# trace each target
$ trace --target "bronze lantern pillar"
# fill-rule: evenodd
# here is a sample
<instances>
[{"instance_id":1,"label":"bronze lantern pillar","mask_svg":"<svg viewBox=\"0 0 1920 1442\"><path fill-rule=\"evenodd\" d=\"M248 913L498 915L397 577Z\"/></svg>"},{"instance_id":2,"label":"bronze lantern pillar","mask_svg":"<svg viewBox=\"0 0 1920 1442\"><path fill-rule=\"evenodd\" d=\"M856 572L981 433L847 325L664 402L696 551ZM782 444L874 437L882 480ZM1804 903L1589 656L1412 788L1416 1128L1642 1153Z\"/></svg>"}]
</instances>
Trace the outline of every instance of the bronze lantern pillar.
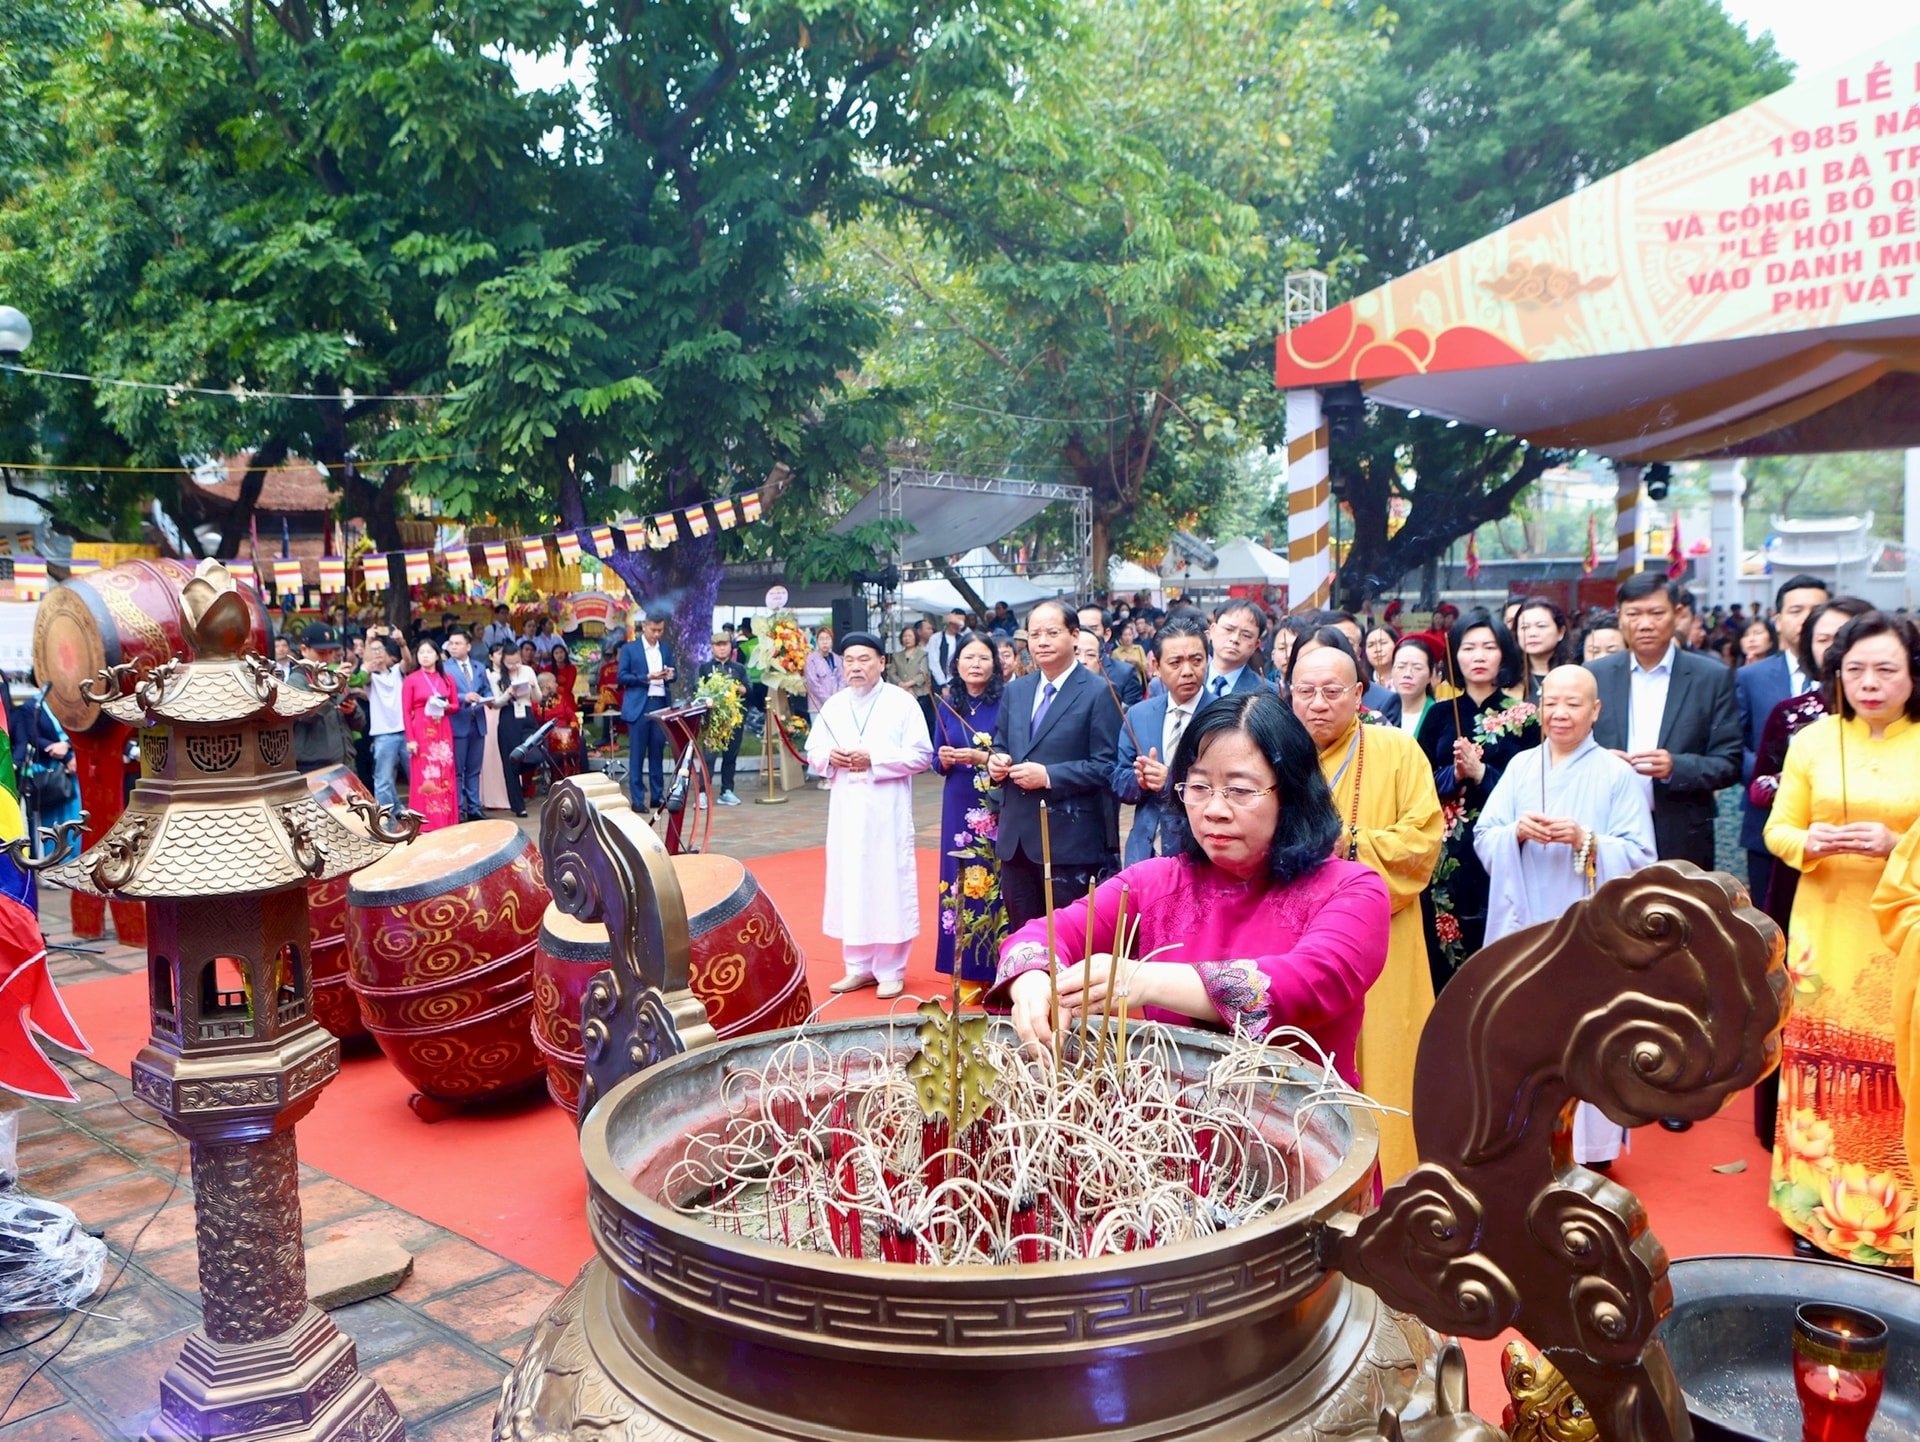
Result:
<instances>
[{"instance_id":1,"label":"bronze lantern pillar","mask_svg":"<svg viewBox=\"0 0 1920 1442\"><path fill-rule=\"evenodd\" d=\"M342 682L336 674L308 669L297 683L280 680L248 645L249 611L224 566L206 561L180 593L193 660L106 671L88 694L115 720L140 728L142 778L126 809L93 849L47 874L77 892L147 902L151 1036L132 1066L133 1089L190 1142L204 1320L161 1381L161 1408L146 1434L155 1441L257 1437L385 1442L405 1436L402 1419L379 1385L358 1373L355 1343L307 1298L294 1128L339 1069L339 1043L311 1018L307 884L364 867L398 839L369 814L364 832L320 806L292 765L292 722L327 704Z\"/></svg>"}]
</instances>

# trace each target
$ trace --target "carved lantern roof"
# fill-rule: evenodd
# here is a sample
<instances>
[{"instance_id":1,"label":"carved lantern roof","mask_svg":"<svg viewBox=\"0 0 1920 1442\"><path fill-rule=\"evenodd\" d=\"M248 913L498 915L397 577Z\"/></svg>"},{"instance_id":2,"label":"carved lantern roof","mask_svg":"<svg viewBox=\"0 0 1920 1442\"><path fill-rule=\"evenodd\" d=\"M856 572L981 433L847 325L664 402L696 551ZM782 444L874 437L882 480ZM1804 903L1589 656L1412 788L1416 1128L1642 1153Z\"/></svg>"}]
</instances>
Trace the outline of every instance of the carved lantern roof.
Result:
<instances>
[{"instance_id":1,"label":"carved lantern roof","mask_svg":"<svg viewBox=\"0 0 1920 1442\"><path fill-rule=\"evenodd\" d=\"M144 773L125 810L93 848L46 873L49 880L77 891L134 900L182 899L272 890L348 874L384 856L394 840L370 815L363 823L318 801L292 764L291 723L328 704L345 683L342 672L298 663L298 682L281 679L258 653L246 652L249 612L225 567L208 560L181 591L192 661L169 661L145 671L126 665L102 673L88 694L111 717L139 729Z\"/></svg>"}]
</instances>

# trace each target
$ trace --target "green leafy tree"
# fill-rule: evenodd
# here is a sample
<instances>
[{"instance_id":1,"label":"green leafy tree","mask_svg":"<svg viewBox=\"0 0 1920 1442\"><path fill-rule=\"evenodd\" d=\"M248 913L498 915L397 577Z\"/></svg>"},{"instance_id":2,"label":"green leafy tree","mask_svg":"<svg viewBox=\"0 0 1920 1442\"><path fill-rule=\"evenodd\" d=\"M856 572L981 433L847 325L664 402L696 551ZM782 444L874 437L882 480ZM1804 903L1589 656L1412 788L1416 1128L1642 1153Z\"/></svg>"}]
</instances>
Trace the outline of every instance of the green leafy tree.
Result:
<instances>
[{"instance_id":1,"label":"green leafy tree","mask_svg":"<svg viewBox=\"0 0 1920 1442\"><path fill-rule=\"evenodd\" d=\"M816 533L850 478L876 462L895 425L902 397L861 378L862 359L883 333L883 320L865 299L813 270L833 226L887 200L882 175L914 174L933 188L970 165L986 121L1050 31L1047 0L779 0L749 11L715 0L664 6L628 1L582 9L552 42L585 44L592 72L588 107L569 118L551 170L552 215L498 276L442 296L459 393L440 421L536 483L561 525L581 526L613 513L695 505L754 484L783 464L792 474L763 534L687 539L660 552L618 550L610 562L642 602L670 602L696 654L706 638L724 544L746 551L782 534L790 543ZM814 565L869 555L856 539L807 547Z\"/></svg>"},{"instance_id":2,"label":"green leafy tree","mask_svg":"<svg viewBox=\"0 0 1920 1442\"><path fill-rule=\"evenodd\" d=\"M41 366L198 387L348 396L344 401L281 400L44 382L6 397L4 418L55 463L106 448L137 464L183 467L156 495L191 546L232 557L243 540L268 467L296 453L327 464L348 513L364 517L377 546L397 548L399 502L407 488L451 475L384 461L449 445L423 401L447 385L449 336L435 313L448 280L448 255L461 256L468 284L541 209L540 138L566 112L565 97L521 94L499 51L533 38L546 6L484 3L397 5L320 0L285 6L246 0L220 6L180 3L71 6L69 30L39 50L25 96L60 123L38 151L0 163L0 289L36 316ZM216 503L187 476L182 457L253 452L237 503ZM67 484L52 500L76 521L116 514L113 491Z\"/></svg>"},{"instance_id":3,"label":"green leafy tree","mask_svg":"<svg viewBox=\"0 0 1920 1442\"><path fill-rule=\"evenodd\" d=\"M1265 377L1286 274L1310 254L1276 217L1300 214L1329 141L1337 94L1358 80L1376 51L1374 27L1318 4L1243 5L1197 0L1149 6L1102 0L1082 6L1070 42L1035 66L1019 99L983 121L981 162L958 175L899 179L893 191L919 218L919 226L869 234L863 249L900 320L872 368L921 396L905 439L913 455L978 470L1026 467L1089 487L1094 501L1093 566L1101 574L1115 548L1149 552L1232 492L1240 454L1275 431L1279 408Z\"/></svg>"},{"instance_id":4,"label":"green leafy tree","mask_svg":"<svg viewBox=\"0 0 1920 1442\"><path fill-rule=\"evenodd\" d=\"M1621 168L1788 83L1792 73L1766 36L1751 38L1712 0L1597 0L1572 7L1544 0L1426 0L1402 7L1389 51L1343 105L1333 148L1301 226L1336 263L1342 289L1355 294L1407 272ZM1473 528L1502 517L1556 457L1515 443L1381 407L1354 439L1335 442L1334 489L1354 510L1354 542L1337 583L1344 604L1359 605L1446 551ZM1405 525L1389 536L1389 504L1397 497L1410 503Z\"/></svg>"}]
</instances>

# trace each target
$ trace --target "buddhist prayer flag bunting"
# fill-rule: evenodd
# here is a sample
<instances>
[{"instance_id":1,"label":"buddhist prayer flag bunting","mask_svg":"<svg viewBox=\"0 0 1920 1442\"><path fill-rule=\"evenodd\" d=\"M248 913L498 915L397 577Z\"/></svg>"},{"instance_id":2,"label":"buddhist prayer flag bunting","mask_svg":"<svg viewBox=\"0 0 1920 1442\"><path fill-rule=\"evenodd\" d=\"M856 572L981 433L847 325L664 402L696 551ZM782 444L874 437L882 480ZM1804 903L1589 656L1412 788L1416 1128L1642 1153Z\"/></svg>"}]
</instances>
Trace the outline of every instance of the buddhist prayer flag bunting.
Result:
<instances>
[{"instance_id":1,"label":"buddhist prayer flag bunting","mask_svg":"<svg viewBox=\"0 0 1920 1442\"><path fill-rule=\"evenodd\" d=\"M44 597L48 589L48 565L45 559L36 556L16 555L14 562L14 579L16 595L20 600L38 600Z\"/></svg>"},{"instance_id":2,"label":"buddhist prayer flag bunting","mask_svg":"<svg viewBox=\"0 0 1920 1442\"><path fill-rule=\"evenodd\" d=\"M603 525L592 528L591 533L592 544L595 554L603 559L613 554L613 532L611 526Z\"/></svg>"},{"instance_id":3,"label":"buddhist prayer flag bunting","mask_svg":"<svg viewBox=\"0 0 1920 1442\"><path fill-rule=\"evenodd\" d=\"M577 532L563 530L556 534L557 551L562 562L569 565L577 565L581 558L582 550Z\"/></svg>"},{"instance_id":4,"label":"buddhist prayer flag bunting","mask_svg":"<svg viewBox=\"0 0 1920 1442\"><path fill-rule=\"evenodd\" d=\"M694 507L682 512L690 537L697 538L705 536L710 528L704 508Z\"/></svg>"},{"instance_id":5,"label":"buddhist prayer flag bunting","mask_svg":"<svg viewBox=\"0 0 1920 1442\"><path fill-rule=\"evenodd\" d=\"M520 542L526 567L531 570L542 570L548 564L544 538L535 536L522 537Z\"/></svg>"},{"instance_id":6,"label":"buddhist prayer flag bunting","mask_svg":"<svg viewBox=\"0 0 1920 1442\"><path fill-rule=\"evenodd\" d=\"M238 584L244 585L257 591L259 583L253 562L236 558L225 562L230 573Z\"/></svg>"},{"instance_id":7,"label":"buddhist prayer flag bunting","mask_svg":"<svg viewBox=\"0 0 1920 1442\"><path fill-rule=\"evenodd\" d=\"M275 588L280 591L296 591L301 589L303 580L301 560L292 558L279 558L272 562Z\"/></svg>"},{"instance_id":8,"label":"buddhist prayer flag bunting","mask_svg":"<svg viewBox=\"0 0 1920 1442\"><path fill-rule=\"evenodd\" d=\"M722 498L714 503L714 514L719 527L723 531L730 530L737 522L733 500L729 498Z\"/></svg>"},{"instance_id":9,"label":"buddhist prayer flag bunting","mask_svg":"<svg viewBox=\"0 0 1920 1442\"><path fill-rule=\"evenodd\" d=\"M654 516L652 524L657 539L654 544L658 546L670 545L679 539L674 513L668 512Z\"/></svg>"},{"instance_id":10,"label":"buddhist prayer flag bunting","mask_svg":"<svg viewBox=\"0 0 1920 1442\"><path fill-rule=\"evenodd\" d=\"M431 552L424 548L405 551L405 570L407 585L412 586L426 585L431 579Z\"/></svg>"},{"instance_id":11,"label":"buddhist prayer flag bunting","mask_svg":"<svg viewBox=\"0 0 1920 1442\"><path fill-rule=\"evenodd\" d=\"M649 544L649 531L647 523L642 520L628 520L620 523L620 527L625 539L627 550L633 553L642 550Z\"/></svg>"},{"instance_id":12,"label":"buddhist prayer flag bunting","mask_svg":"<svg viewBox=\"0 0 1920 1442\"><path fill-rule=\"evenodd\" d=\"M319 561L320 590L325 594L331 595L343 592L347 589L347 573L346 558L342 556L322 556Z\"/></svg>"},{"instance_id":13,"label":"buddhist prayer flag bunting","mask_svg":"<svg viewBox=\"0 0 1920 1442\"><path fill-rule=\"evenodd\" d=\"M444 557L449 580L463 586L471 581L473 573L470 549L465 545L458 545L448 550Z\"/></svg>"},{"instance_id":14,"label":"buddhist prayer flag bunting","mask_svg":"<svg viewBox=\"0 0 1920 1442\"><path fill-rule=\"evenodd\" d=\"M511 569L507 543L503 541L482 542L482 550L488 573L494 576L507 576Z\"/></svg>"},{"instance_id":15,"label":"buddhist prayer flag bunting","mask_svg":"<svg viewBox=\"0 0 1920 1442\"><path fill-rule=\"evenodd\" d=\"M102 562L97 558L83 558L75 557L69 564L69 572L71 576L82 576L92 574L102 569Z\"/></svg>"},{"instance_id":16,"label":"buddhist prayer flag bunting","mask_svg":"<svg viewBox=\"0 0 1920 1442\"><path fill-rule=\"evenodd\" d=\"M761 495L759 491L748 492L740 498L740 509L742 518L745 523L754 523L760 519L762 511Z\"/></svg>"},{"instance_id":17,"label":"buddhist prayer flag bunting","mask_svg":"<svg viewBox=\"0 0 1920 1442\"><path fill-rule=\"evenodd\" d=\"M368 553L362 557L364 583L368 589L389 589L391 580L388 555L381 553Z\"/></svg>"}]
</instances>

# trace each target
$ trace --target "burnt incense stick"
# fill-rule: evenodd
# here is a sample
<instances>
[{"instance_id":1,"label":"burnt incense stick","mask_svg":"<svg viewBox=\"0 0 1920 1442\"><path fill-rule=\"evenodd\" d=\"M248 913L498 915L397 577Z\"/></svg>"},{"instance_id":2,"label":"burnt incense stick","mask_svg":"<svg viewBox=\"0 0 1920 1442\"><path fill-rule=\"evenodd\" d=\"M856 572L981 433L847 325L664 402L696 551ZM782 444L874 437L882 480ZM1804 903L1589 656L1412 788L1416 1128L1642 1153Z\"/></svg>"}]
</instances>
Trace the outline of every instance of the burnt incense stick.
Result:
<instances>
[{"instance_id":1,"label":"burnt incense stick","mask_svg":"<svg viewBox=\"0 0 1920 1442\"><path fill-rule=\"evenodd\" d=\"M1040 823L1046 939L1050 993L1049 1019L1053 1059L1057 1069L1061 1050L1060 1029L1059 972L1056 945L1056 924L1054 900L1048 802L1042 800L1040 804Z\"/></svg>"},{"instance_id":2,"label":"burnt incense stick","mask_svg":"<svg viewBox=\"0 0 1920 1442\"><path fill-rule=\"evenodd\" d=\"M1095 946L1095 912L1098 881L1095 877L1089 881L1086 904L1085 947L1083 953L1083 980L1078 1020L1079 1062L1083 1070L1088 1063L1088 1008L1086 996L1086 987Z\"/></svg>"},{"instance_id":3,"label":"burnt incense stick","mask_svg":"<svg viewBox=\"0 0 1920 1442\"><path fill-rule=\"evenodd\" d=\"M1130 889L1124 882L1120 889L1114 943L1110 956L1107 984L1103 998L1100 1040L1098 1050L1100 1064L1104 1064L1112 1033L1112 1011L1119 955L1123 949Z\"/></svg>"},{"instance_id":4,"label":"burnt incense stick","mask_svg":"<svg viewBox=\"0 0 1920 1442\"><path fill-rule=\"evenodd\" d=\"M1142 746L1129 718L1126 707L1122 701L1112 681L1103 675L1104 682L1128 735L1134 746L1137 756L1143 756L1147 753Z\"/></svg>"}]
</instances>

